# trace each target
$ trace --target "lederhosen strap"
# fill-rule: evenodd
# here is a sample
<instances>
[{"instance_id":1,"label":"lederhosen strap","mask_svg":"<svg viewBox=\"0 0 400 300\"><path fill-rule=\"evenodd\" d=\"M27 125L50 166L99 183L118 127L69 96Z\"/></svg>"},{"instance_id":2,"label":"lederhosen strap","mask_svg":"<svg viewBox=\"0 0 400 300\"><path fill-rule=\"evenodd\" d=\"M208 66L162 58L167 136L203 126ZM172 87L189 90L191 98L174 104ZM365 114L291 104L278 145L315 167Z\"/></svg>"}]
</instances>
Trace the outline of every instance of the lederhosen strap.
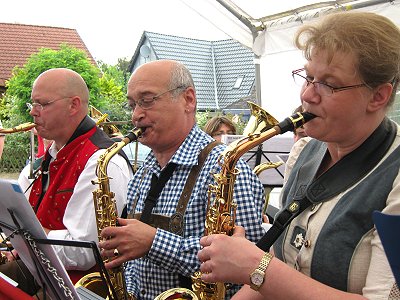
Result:
<instances>
[{"instance_id":1,"label":"lederhosen strap","mask_svg":"<svg viewBox=\"0 0 400 300\"><path fill-rule=\"evenodd\" d=\"M150 225L150 217L152 210L156 204L158 200L158 198L166 183L169 180L177 166L176 164L171 162L163 169L161 173L159 179L154 173L151 180L151 187L146 198L144 203L144 207L142 213L140 217L140 221Z\"/></svg>"},{"instance_id":2,"label":"lederhosen strap","mask_svg":"<svg viewBox=\"0 0 400 300\"><path fill-rule=\"evenodd\" d=\"M219 142L213 141L206 146L200 153L199 156L198 165L193 166L189 174L187 179L183 190L179 200L176 207L176 211L173 215L169 217L164 215L156 214L151 214L149 220L148 224L156 228L160 228L179 235L182 235L184 231L184 216L187 206L189 200L194 186L196 182L198 176L207 157L211 151ZM141 219L141 213L136 213L128 216L137 219Z\"/></svg>"},{"instance_id":3,"label":"lederhosen strap","mask_svg":"<svg viewBox=\"0 0 400 300\"><path fill-rule=\"evenodd\" d=\"M397 132L396 125L386 117L382 122L366 141L355 150L344 157L327 171L317 178L315 177L322 161L327 150L326 145L322 142L315 140L311 140L305 147L298 159L298 163L303 163L300 167L297 174L295 174L297 181L296 191L292 201L281 211L274 221L273 225L263 237L257 242L257 246L267 252L272 245L276 241L292 220L312 204L315 204L326 201L358 182L363 177L372 170L388 151L393 142ZM291 176L286 184L292 184L295 179ZM314 155L305 157L304 153L313 153ZM284 199L289 195L284 195Z\"/></svg>"}]
</instances>

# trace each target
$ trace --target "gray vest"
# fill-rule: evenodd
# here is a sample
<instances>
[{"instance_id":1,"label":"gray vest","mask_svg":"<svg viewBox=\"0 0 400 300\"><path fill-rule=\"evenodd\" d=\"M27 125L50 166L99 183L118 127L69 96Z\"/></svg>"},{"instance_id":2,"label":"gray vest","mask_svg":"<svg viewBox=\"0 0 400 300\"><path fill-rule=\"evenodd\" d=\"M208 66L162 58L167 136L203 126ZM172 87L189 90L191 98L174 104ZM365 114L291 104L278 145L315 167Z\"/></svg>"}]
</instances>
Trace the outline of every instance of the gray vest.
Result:
<instances>
[{"instance_id":1,"label":"gray vest","mask_svg":"<svg viewBox=\"0 0 400 300\"><path fill-rule=\"evenodd\" d=\"M319 178L315 181L315 175L326 152L325 144L316 140L311 140L304 148L294 166L283 191L283 203L284 207L294 199L308 198L310 202L316 204L320 202L329 201L332 197L356 184L356 186L343 195L331 212L320 232L318 239L315 243L311 267L311 277L323 283L340 290L347 291L348 273L353 253L360 240L367 232L373 228L372 212L376 210L381 211L386 205L387 198L392 189L394 180L399 173L400 161L400 147L395 149L371 174L363 178L377 163L367 163L373 161L379 161L384 155L392 144L396 133L396 129L393 123L386 118L375 132L360 147L344 158ZM287 231L287 228L274 245L275 255L282 260L282 248ZM338 228L346 228L346 231L338 230Z\"/></svg>"}]
</instances>

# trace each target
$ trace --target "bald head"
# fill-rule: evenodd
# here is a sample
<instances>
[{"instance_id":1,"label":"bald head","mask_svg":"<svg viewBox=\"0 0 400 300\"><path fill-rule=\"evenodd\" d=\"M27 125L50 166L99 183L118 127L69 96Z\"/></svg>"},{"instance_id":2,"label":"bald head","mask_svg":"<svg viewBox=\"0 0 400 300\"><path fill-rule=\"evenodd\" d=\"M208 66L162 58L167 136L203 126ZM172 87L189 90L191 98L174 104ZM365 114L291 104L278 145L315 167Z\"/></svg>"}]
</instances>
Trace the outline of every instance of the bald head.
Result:
<instances>
[{"instance_id":1,"label":"bald head","mask_svg":"<svg viewBox=\"0 0 400 300\"><path fill-rule=\"evenodd\" d=\"M50 69L40 74L34 82L33 85L33 90L38 85L44 84L48 85L47 89L51 89L53 90L62 97L73 96L78 96L82 100L82 104L87 106L89 101L89 91L87 86L83 78L76 72L72 70L65 68L53 68L55 69Z\"/></svg>"},{"instance_id":2,"label":"bald head","mask_svg":"<svg viewBox=\"0 0 400 300\"><path fill-rule=\"evenodd\" d=\"M134 84L137 78L142 78L142 75L152 75L146 77L151 78L151 81L164 84L164 86L170 89L180 86L191 87L194 89L195 87L190 71L186 67L185 65L177 61L171 60L159 60L146 63L137 68L130 78L129 82Z\"/></svg>"},{"instance_id":3,"label":"bald head","mask_svg":"<svg viewBox=\"0 0 400 300\"><path fill-rule=\"evenodd\" d=\"M30 112L34 119L38 133L42 137L54 141L58 150L65 144L88 113L89 90L86 84L82 77L76 72L72 70L64 68L57 68L48 70L39 75L33 84L31 96L32 102L40 105L33 108Z\"/></svg>"}]
</instances>

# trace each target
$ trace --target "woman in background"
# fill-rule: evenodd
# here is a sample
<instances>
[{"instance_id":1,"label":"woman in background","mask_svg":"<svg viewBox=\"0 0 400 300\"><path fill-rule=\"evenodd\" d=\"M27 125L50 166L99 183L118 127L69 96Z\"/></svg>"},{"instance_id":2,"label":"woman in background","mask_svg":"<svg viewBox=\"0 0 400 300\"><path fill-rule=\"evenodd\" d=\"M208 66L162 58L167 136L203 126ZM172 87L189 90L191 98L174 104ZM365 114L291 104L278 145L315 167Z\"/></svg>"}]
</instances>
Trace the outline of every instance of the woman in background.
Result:
<instances>
[{"instance_id":1,"label":"woman in background","mask_svg":"<svg viewBox=\"0 0 400 300\"><path fill-rule=\"evenodd\" d=\"M231 135L235 135L236 133L236 128L234 124L230 119L225 116L215 116L208 121L204 127L204 131L218 141L221 141L221 136L226 134Z\"/></svg>"}]
</instances>

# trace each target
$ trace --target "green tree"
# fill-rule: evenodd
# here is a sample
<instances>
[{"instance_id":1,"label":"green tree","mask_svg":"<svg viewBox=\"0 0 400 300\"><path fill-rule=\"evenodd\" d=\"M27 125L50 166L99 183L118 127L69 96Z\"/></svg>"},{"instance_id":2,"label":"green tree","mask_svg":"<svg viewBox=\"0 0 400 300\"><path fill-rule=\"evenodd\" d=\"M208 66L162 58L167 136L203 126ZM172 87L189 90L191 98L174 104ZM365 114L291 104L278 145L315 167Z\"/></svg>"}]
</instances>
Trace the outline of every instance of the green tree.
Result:
<instances>
[{"instance_id":1,"label":"green tree","mask_svg":"<svg viewBox=\"0 0 400 300\"><path fill-rule=\"evenodd\" d=\"M32 84L39 74L51 68L69 68L79 73L83 78L87 84L90 92L90 104L97 108L103 113L107 113L111 121L125 121L129 122L130 116L123 107L126 102L126 84L128 76L127 71L128 62L121 58L116 66L110 66L98 61L98 66L93 65L84 51L62 44L59 51L43 48L37 53L32 55L24 66L14 68L10 80L6 82L7 88L6 94L0 101L0 118L4 121L3 126L7 128L23 123L33 121L25 104L30 101ZM25 160L29 158L29 133L19 133L7 136L3 156L0 162L0 171L21 170L25 164ZM133 126L128 124L123 128L119 127L123 134Z\"/></svg>"},{"instance_id":2,"label":"green tree","mask_svg":"<svg viewBox=\"0 0 400 300\"><path fill-rule=\"evenodd\" d=\"M99 79L101 92L100 95L100 101L101 105L97 108L104 113L108 113L110 121L124 121L128 124L118 126L123 134L132 128L131 119L131 113L126 108L127 101L126 98L126 91L127 83L130 74L127 73L128 63L125 59L118 59L118 64L114 66L108 65L101 61L97 62L103 74L103 76Z\"/></svg>"},{"instance_id":3,"label":"green tree","mask_svg":"<svg viewBox=\"0 0 400 300\"><path fill-rule=\"evenodd\" d=\"M91 63L86 53L82 50L77 49L66 44L62 44L59 51L45 48L40 49L38 53L31 55L26 64L22 67L17 66L13 69L11 78L6 82L7 90L0 107L2 117L10 120L12 124L18 124L16 122L22 122L32 121L25 103L30 101L30 97L32 85L37 76L43 72L51 68L68 68L73 70L80 74L87 83L90 93L90 103L95 106L99 105L101 91L99 80L101 74L99 69Z\"/></svg>"}]
</instances>

